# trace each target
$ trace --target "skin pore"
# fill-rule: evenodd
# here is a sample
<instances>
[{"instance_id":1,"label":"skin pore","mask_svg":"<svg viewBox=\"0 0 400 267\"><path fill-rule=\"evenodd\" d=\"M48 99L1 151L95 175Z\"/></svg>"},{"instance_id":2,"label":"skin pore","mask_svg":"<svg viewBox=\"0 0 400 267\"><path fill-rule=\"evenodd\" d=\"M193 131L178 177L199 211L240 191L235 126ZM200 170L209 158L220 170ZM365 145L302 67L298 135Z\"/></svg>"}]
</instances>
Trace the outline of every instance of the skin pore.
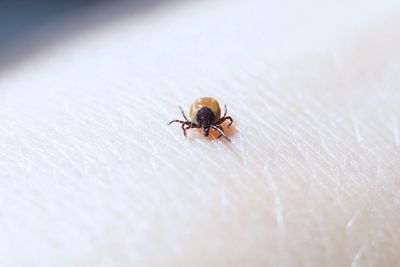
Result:
<instances>
[{"instance_id":1,"label":"skin pore","mask_svg":"<svg viewBox=\"0 0 400 267\"><path fill-rule=\"evenodd\" d=\"M357 1L320 6L307 1L286 3L253 0L249 1L216 1L185 4L176 3L139 17L123 17L79 34L15 67L0 77L0 121L1 125L0 182L0 266L367 266L395 266L400 264L400 212L400 126L399 29L398 6L395 2L367 3L360 9ZM232 142L204 137L201 129L190 129L185 140L180 128L165 125L172 119L180 117L179 105L186 110L195 98L213 95L222 105L227 104L234 123L230 131L223 125Z\"/></svg>"}]
</instances>

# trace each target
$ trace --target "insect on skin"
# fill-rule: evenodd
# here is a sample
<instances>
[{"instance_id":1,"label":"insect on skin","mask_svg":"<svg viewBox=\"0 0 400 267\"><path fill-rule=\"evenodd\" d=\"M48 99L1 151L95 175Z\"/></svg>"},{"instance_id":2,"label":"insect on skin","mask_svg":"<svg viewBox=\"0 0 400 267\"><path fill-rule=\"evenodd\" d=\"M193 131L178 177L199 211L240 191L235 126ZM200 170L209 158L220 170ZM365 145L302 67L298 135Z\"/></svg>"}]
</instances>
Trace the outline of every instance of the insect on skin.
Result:
<instances>
[{"instance_id":1,"label":"insect on skin","mask_svg":"<svg viewBox=\"0 0 400 267\"><path fill-rule=\"evenodd\" d=\"M217 139L222 136L231 143L231 141L225 134L221 124L226 120L230 121L228 127L230 127L233 122L233 120L230 116L226 116L227 112L227 107L225 104L225 111L223 116L221 118L221 110L218 102L216 99L209 97L204 97L196 100L192 103L189 109L188 118L185 114L182 108L183 107L179 107L183 116L186 121L178 120L173 120L167 124L169 125L175 122L181 123L181 127L183 131L184 136L186 137L186 130L193 128L202 128L204 136L208 136L211 128L215 130L220 134Z\"/></svg>"}]
</instances>

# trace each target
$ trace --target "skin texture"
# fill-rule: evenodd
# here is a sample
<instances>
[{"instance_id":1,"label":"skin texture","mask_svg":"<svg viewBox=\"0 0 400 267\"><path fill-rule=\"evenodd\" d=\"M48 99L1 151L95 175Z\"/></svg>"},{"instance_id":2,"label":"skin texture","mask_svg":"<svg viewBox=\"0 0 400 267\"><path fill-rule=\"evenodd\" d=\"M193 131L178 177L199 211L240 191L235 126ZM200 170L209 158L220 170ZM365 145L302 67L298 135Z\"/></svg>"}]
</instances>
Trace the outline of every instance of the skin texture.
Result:
<instances>
[{"instance_id":1,"label":"skin texture","mask_svg":"<svg viewBox=\"0 0 400 267\"><path fill-rule=\"evenodd\" d=\"M400 262L400 148L400 35L400 6L396 1L368 2L355 1L316 3L250 0L246 1L221 1L176 3L141 14L116 18L78 32L3 73L0 83L0 266L398 266ZM227 106L235 122L229 135L233 143L204 137L200 130L192 129L185 140L179 128L165 125L168 121L179 116L178 105L188 107L195 98L211 94Z\"/></svg>"}]
</instances>

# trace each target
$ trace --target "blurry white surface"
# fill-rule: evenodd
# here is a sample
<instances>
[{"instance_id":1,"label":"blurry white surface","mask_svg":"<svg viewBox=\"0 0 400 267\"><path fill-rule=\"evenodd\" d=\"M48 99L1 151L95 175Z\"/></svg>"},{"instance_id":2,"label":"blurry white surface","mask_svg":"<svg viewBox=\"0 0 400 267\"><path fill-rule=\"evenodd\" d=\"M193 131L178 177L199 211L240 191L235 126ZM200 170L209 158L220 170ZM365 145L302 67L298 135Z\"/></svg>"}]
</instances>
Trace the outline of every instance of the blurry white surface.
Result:
<instances>
[{"instance_id":1,"label":"blurry white surface","mask_svg":"<svg viewBox=\"0 0 400 267\"><path fill-rule=\"evenodd\" d=\"M396 1L325 1L250 1L213 1L174 4L145 14L125 17L76 34L10 70L0 80L0 266L261 266L322 266L394 266L399 263L399 207L400 139L399 48L400 4ZM165 126L170 119L180 117L178 105L188 106L194 98L211 94L226 104L237 122L232 145L204 140L199 133L193 132L185 141L178 127Z\"/></svg>"}]
</instances>

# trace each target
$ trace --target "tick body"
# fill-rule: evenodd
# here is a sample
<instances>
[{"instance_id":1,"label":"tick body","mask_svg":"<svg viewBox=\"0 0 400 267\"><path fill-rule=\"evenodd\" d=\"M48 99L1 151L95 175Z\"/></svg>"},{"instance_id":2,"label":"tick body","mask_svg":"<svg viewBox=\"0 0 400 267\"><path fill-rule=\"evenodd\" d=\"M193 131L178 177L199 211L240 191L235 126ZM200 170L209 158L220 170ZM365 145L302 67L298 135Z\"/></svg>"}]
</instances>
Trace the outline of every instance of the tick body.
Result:
<instances>
[{"instance_id":1,"label":"tick body","mask_svg":"<svg viewBox=\"0 0 400 267\"><path fill-rule=\"evenodd\" d=\"M220 134L217 139L222 136L229 141L230 140L225 134L221 124L226 120L230 121L228 127L230 127L233 122L233 120L230 116L226 116L227 112L227 108L225 104L225 111L223 116L221 118L221 110L218 102L216 99L209 97L204 97L196 100L192 103L189 109L188 115L187 117L183 110L181 106L180 108L182 114L185 120L173 120L168 124L171 124L175 122L180 123L185 137L186 137L186 130L193 128L202 128L204 136L208 136L211 128L215 130Z\"/></svg>"}]
</instances>

